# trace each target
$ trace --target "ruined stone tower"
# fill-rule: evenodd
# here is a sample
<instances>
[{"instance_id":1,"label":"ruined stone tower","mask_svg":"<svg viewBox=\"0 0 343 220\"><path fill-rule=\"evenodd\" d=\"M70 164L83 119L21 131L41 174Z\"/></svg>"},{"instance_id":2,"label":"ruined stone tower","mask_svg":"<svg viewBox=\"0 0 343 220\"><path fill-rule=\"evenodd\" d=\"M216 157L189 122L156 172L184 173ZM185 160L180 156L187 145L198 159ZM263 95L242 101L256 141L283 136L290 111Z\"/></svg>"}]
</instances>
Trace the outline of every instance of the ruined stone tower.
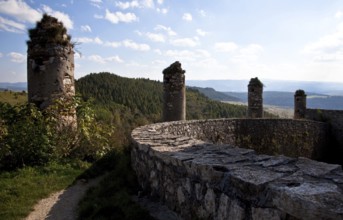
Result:
<instances>
[{"instance_id":1,"label":"ruined stone tower","mask_svg":"<svg viewBox=\"0 0 343 220\"><path fill-rule=\"evenodd\" d=\"M163 70L164 78L163 82L164 88L163 116L162 121L169 121L186 120L186 100L185 93L186 95L185 88L185 70L182 70L180 62L176 61L176 62L172 64L167 68Z\"/></svg>"},{"instance_id":2,"label":"ruined stone tower","mask_svg":"<svg viewBox=\"0 0 343 220\"><path fill-rule=\"evenodd\" d=\"M248 106L247 117L250 118L262 118L263 116L263 96L262 98L263 90L263 85L261 81L256 77L257 78L251 78L251 79L248 85Z\"/></svg>"},{"instance_id":3,"label":"ruined stone tower","mask_svg":"<svg viewBox=\"0 0 343 220\"><path fill-rule=\"evenodd\" d=\"M306 108L306 95L304 90L298 90L295 92L294 99L294 119L301 119L305 118Z\"/></svg>"},{"instance_id":4,"label":"ruined stone tower","mask_svg":"<svg viewBox=\"0 0 343 220\"><path fill-rule=\"evenodd\" d=\"M67 103L72 99L75 94L74 77L74 50L73 45L71 42L71 37L67 35L67 31L63 24L53 17L44 14L42 19L37 24L35 28L29 30L29 39L27 42L28 47L27 56L28 97L28 101L37 105L42 110L46 108L50 105L57 99L61 99L63 103ZM65 111L62 118L73 121L75 120L75 108L66 113Z\"/></svg>"}]
</instances>

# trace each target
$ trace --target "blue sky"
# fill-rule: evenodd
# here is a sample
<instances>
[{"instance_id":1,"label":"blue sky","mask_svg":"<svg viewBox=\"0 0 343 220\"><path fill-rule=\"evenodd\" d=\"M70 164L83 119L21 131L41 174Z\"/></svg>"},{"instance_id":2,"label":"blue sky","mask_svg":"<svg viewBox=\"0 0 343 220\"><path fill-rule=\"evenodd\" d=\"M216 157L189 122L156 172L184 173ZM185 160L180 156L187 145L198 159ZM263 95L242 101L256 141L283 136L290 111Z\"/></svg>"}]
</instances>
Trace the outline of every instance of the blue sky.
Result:
<instances>
[{"instance_id":1,"label":"blue sky","mask_svg":"<svg viewBox=\"0 0 343 220\"><path fill-rule=\"evenodd\" d=\"M0 82L26 82L26 51L27 29L34 27L36 21L40 19L44 12L56 17L65 24L73 41L77 43L76 50L80 52L75 54L75 77L79 78L92 72L108 71L126 77L139 77L162 80L162 70L178 59L186 71L186 79L249 79L256 76L262 79L270 79L343 82L343 0L197 0L135 0L131 1L107 0L61 0L57 1L47 0L0 0Z\"/></svg>"}]
</instances>

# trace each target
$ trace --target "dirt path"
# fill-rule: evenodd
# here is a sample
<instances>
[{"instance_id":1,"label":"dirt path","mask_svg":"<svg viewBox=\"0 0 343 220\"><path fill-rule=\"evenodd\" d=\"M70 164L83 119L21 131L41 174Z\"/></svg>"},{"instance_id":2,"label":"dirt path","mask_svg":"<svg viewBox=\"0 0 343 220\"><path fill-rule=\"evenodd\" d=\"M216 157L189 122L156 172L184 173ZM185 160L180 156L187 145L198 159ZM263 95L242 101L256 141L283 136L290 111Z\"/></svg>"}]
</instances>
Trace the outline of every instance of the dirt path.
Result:
<instances>
[{"instance_id":1,"label":"dirt path","mask_svg":"<svg viewBox=\"0 0 343 220\"><path fill-rule=\"evenodd\" d=\"M25 220L41 220L45 219L52 220L72 220L77 219L76 210L78 203L82 198L86 192L90 187L94 186L99 183L103 176L85 182L80 180L74 185L58 192L52 194L47 198L40 200L34 207L34 209Z\"/></svg>"},{"instance_id":2,"label":"dirt path","mask_svg":"<svg viewBox=\"0 0 343 220\"><path fill-rule=\"evenodd\" d=\"M34 209L25 220L45 220L43 219L52 220L73 220L77 219L77 214L76 210L78 203L82 198L90 187L97 185L105 176L100 176L100 177L87 181L89 182L79 181L74 185L58 192L52 194L47 198L40 200L34 207ZM152 217L158 220L181 220L178 215L159 203L153 202L146 198L139 198L134 195L133 200L138 203L144 208L148 210Z\"/></svg>"}]
</instances>

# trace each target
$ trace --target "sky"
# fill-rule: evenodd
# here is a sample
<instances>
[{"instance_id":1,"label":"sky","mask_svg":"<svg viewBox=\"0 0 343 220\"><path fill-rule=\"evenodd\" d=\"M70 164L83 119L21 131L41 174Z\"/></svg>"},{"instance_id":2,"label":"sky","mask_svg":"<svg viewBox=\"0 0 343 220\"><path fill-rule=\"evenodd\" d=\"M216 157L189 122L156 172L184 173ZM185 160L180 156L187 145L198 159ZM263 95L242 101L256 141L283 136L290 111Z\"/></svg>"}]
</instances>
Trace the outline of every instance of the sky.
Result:
<instances>
[{"instance_id":1,"label":"sky","mask_svg":"<svg viewBox=\"0 0 343 220\"><path fill-rule=\"evenodd\" d=\"M75 43L75 78L79 78L88 74L106 71L126 77L139 78L146 78L163 81L162 71L175 61L180 61L188 80L226 79L249 79L256 76L262 79L321 81L343 82L343 0L190 0L57 0L0 0L0 82L26 82L27 30L34 27L36 22L46 13L55 17L63 22Z\"/></svg>"}]
</instances>

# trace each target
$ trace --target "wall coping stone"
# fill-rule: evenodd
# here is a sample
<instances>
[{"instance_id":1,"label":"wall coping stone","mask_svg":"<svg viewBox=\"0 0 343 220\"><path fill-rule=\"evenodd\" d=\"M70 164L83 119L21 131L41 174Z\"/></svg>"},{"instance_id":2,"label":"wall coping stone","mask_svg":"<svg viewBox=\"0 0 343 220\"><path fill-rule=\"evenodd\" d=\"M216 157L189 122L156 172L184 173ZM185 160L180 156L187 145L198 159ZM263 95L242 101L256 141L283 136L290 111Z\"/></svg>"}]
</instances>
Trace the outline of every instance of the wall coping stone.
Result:
<instances>
[{"instance_id":1,"label":"wall coping stone","mask_svg":"<svg viewBox=\"0 0 343 220\"><path fill-rule=\"evenodd\" d=\"M153 124L137 128L132 131L133 147L132 155L133 167L136 171L140 182L148 182L152 194L159 196L161 201L166 203L171 208L177 211L185 218L191 215L183 207L183 202L188 200L186 194L190 198L203 198L198 201L191 202L194 209L199 210L203 207L210 207L209 210L214 209L213 213L197 212L199 218L216 219L231 215L229 211L221 205L227 197L235 201L230 207L237 203L243 213L252 217L261 216L261 209L265 215L276 215L283 220L288 215L302 219L343 219L343 173L340 165L330 164L316 161L301 157L293 158L281 155L277 156L258 154L252 149L241 148L227 144L217 144L180 134L174 134L168 133L167 128L174 125L186 127L193 123L201 124L209 121L214 122L244 120L270 120L272 119L220 119L216 120L181 121ZM177 190L178 197L183 198L181 202L171 205L174 200L163 197L166 189L162 183L168 174L162 171L164 166L169 167L175 172L172 176L178 176L187 178L191 183L186 184ZM155 180L151 175L150 170L143 170L136 164L139 159L143 163L150 163L150 168L157 171ZM206 196L196 195L197 183L207 185ZM286 120L285 122L301 123L305 120L278 119L273 120ZM151 163L155 161L155 165Z\"/></svg>"}]
</instances>

